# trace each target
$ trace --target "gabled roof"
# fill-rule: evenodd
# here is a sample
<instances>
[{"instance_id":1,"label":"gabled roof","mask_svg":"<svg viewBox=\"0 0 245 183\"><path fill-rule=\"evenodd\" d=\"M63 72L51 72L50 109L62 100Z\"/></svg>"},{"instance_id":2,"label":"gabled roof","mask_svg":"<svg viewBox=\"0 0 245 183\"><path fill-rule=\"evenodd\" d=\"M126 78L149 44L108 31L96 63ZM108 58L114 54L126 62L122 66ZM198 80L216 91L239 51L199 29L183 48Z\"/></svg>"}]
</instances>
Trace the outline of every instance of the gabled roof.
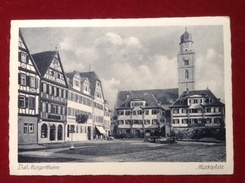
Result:
<instances>
[{"instance_id":1,"label":"gabled roof","mask_svg":"<svg viewBox=\"0 0 245 183\"><path fill-rule=\"evenodd\" d=\"M32 55L34 61L42 77L44 76L51 64L53 60L56 55L58 56L58 59L60 63L61 70L63 74L65 83L68 88L68 84L67 82L65 73L63 68L62 63L60 59L59 52L57 51L44 51L46 52L41 52L33 54Z\"/></svg>"},{"instance_id":2,"label":"gabled roof","mask_svg":"<svg viewBox=\"0 0 245 183\"><path fill-rule=\"evenodd\" d=\"M26 44L21 32L21 30L19 30L19 36L21 40L25 47L27 54L28 54L31 61L35 69L39 76L40 76L40 73L37 67L36 63L35 63L33 58L32 55L31 55L29 50L27 44Z\"/></svg>"},{"instance_id":3,"label":"gabled roof","mask_svg":"<svg viewBox=\"0 0 245 183\"><path fill-rule=\"evenodd\" d=\"M74 71L75 72L66 73L67 78L69 78L72 82L74 75L76 75L76 72Z\"/></svg>"},{"instance_id":4,"label":"gabled roof","mask_svg":"<svg viewBox=\"0 0 245 183\"><path fill-rule=\"evenodd\" d=\"M207 99L212 99L213 101L213 102L208 104L204 104L204 106L210 106L221 105L225 105L221 102L220 102L218 98L208 89L204 90L199 90L187 91L183 92L181 96L175 101L173 105L169 106L172 107L176 107L187 106L187 99L190 98L196 97L199 98L201 96Z\"/></svg>"},{"instance_id":5,"label":"gabled roof","mask_svg":"<svg viewBox=\"0 0 245 183\"><path fill-rule=\"evenodd\" d=\"M57 53L58 55L58 52L56 51L46 51L44 52L43 52L32 54L32 56L41 75L44 76L44 75L49 67L54 58Z\"/></svg>"},{"instance_id":6,"label":"gabled roof","mask_svg":"<svg viewBox=\"0 0 245 183\"><path fill-rule=\"evenodd\" d=\"M141 100L146 101L147 105L147 107L159 107L158 103L157 102L157 101L153 95L154 94L134 94L130 95L120 106L117 107L130 107L130 101L134 101Z\"/></svg>"},{"instance_id":7,"label":"gabled roof","mask_svg":"<svg viewBox=\"0 0 245 183\"><path fill-rule=\"evenodd\" d=\"M91 94L93 97L95 93L96 84L96 81L99 81L100 83L100 80L96 73L93 71L89 72L80 72L80 76L83 78L88 78L89 82L90 82ZM102 92L103 94L103 89ZM102 89L102 86L101 87Z\"/></svg>"},{"instance_id":8,"label":"gabled roof","mask_svg":"<svg viewBox=\"0 0 245 183\"><path fill-rule=\"evenodd\" d=\"M146 101L147 101L153 105L154 106L160 106L156 103L161 102L161 106L164 106L164 109L169 108L166 106L169 106L174 103L178 96L178 89L176 88L173 89L161 89L143 90L139 90L123 91L119 91L117 97L116 107L121 107L126 106L126 103L134 98L141 98Z\"/></svg>"}]
</instances>

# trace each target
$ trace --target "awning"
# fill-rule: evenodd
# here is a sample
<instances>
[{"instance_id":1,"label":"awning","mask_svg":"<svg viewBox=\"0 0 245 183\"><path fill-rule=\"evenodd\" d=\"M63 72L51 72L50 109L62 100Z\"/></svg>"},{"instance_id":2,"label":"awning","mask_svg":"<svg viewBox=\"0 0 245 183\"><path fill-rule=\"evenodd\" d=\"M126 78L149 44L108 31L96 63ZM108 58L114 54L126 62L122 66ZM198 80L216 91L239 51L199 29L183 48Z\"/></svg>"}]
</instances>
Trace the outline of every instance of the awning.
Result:
<instances>
[{"instance_id":1,"label":"awning","mask_svg":"<svg viewBox=\"0 0 245 183\"><path fill-rule=\"evenodd\" d=\"M101 134L105 134L106 132L103 127L97 126L96 127Z\"/></svg>"}]
</instances>

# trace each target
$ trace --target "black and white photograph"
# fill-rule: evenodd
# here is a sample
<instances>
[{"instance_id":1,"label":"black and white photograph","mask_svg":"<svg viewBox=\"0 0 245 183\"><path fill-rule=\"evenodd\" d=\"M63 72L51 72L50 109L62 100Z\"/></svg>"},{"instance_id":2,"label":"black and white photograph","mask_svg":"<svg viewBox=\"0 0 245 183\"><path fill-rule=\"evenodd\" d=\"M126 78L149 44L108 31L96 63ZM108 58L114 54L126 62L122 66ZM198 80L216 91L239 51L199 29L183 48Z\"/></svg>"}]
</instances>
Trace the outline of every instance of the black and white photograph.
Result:
<instances>
[{"instance_id":1,"label":"black and white photograph","mask_svg":"<svg viewBox=\"0 0 245 183\"><path fill-rule=\"evenodd\" d=\"M10 174L15 175L130 175L233 174L233 152L231 78L231 62L230 23L228 17L196 17L193 18L114 19L68 20L15 20L11 22L10 73L10 107L9 115Z\"/></svg>"}]
</instances>

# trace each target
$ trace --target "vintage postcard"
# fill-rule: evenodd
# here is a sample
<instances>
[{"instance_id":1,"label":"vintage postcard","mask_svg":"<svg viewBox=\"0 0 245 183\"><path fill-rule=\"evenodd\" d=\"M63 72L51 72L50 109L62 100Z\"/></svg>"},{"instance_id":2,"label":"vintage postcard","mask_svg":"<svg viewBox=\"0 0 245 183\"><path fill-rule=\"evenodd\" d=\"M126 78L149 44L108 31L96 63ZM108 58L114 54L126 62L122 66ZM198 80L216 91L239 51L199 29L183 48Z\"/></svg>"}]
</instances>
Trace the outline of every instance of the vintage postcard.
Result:
<instances>
[{"instance_id":1,"label":"vintage postcard","mask_svg":"<svg viewBox=\"0 0 245 183\"><path fill-rule=\"evenodd\" d=\"M12 20L11 26L10 69L9 138L9 149L10 171L11 175L185 175L233 174L233 164L232 103L230 21L228 17L197 17L193 18L119 19L65 20Z\"/></svg>"}]
</instances>

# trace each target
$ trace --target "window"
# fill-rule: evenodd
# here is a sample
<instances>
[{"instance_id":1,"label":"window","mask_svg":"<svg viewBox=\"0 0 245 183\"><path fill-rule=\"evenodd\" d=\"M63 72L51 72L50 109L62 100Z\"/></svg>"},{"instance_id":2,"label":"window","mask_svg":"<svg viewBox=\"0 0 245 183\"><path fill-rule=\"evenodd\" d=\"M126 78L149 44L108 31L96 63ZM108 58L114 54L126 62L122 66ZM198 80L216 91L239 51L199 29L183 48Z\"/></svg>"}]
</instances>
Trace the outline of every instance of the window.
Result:
<instances>
[{"instance_id":1,"label":"window","mask_svg":"<svg viewBox=\"0 0 245 183\"><path fill-rule=\"evenodd\" d=\"M189 74L188 70L185 70L185 79L189 79Z\"/></svg>"},{"instance_id":2,"label":"window","mask_svg":"<svg viewBox=\"0 0 245 183\"><path fill-rule=\"evenodd\" d=\"M184 65L189 65L189 60L184 60Z\"/></svg>"},{"instance_id":3,"label":"window","mask_svg":"<svg viewBox=\"0 0 245 183\"><path fill-rule=\"evenodd\" d=\"M173 109L173 113L176 114L180 113L179 112L179 109Z\"/></svg>"},{"instance_id":4,"label":"window","mask_svg":"<svg viewBox=\"0 0 245 183\"><path fill-rule=\"evenodd\" d=\"M142 110L138 110L137 113L138 115L142 115Z\"/></svg>"},{"instance_id":5,"label":"window","mask_svg":"<svg viewBox=\"0 0 245 183\"><path fill-rule=\"evenodd\" d=\"M35 98L33 97L29 97L29 109L35 109Z\"/></svg>"},{"instance_id":6,"label":"window","mask_svg":"<svg viewBox=\"0 0 245 183\"><path fill-rule=\"evenodd\" d=\"M124 124L124 120L119 120L119 125L123 125Z\"/></svg>"},{"instance_id":7,"label":"window","mask_svg":"<svg viewBox=\"0 0 245 183\"><path fill-rule=\"evenodd\" d=\"M198 113L198 109L190 109L191 113Z\"/></svg>"},{"instance_id":8,"label":"window","mask_svg":"<svg viewBox=\"0 0 245 183\"><path fill-rule=\"evenodd\" d=\"M51 105L52 104L48 103L48 113L51 113Z\"/></svg>"},{"instance_id":9,"label":"window","mask_svg":"<svg viewBox=\"0 0 245 183\"><path fill-rule=\"evenodd\" d=\"M20 74L20 85L25 86L26 86L26 75L24 74Z\"/></svg>"},{"instance_id":10,"label":"window","mask_svg":"<svg viewBox=\"0 0 245 183\"><path fill-rule=\"evenodd\" d=\"M54 85L53 90L54 96L57 96L57 89Z\"/></svg>"},{"instance_id":11,"label":"window","mask_svg":"<svg viewBox=\"0 0 245 183\"><path fill-rule=\"evenodd\" d=\"M58 113L60 116L61 112L61 106L58 106Z\"/></svg>"},{"instance_id":12,"label":"window","mask_svg":"<svg viewBox=\"0 0 245 183\"><path fill-rule=\"evenodd\" d=\"M19 105L18 103L19 108L26 108L25 97L25 96L20 95L19 98Z\"/></svg>"},{"instance_id":13,"label":"window","mask_svg":"<svg viewBox=\"0 0 245 183\"><path fill-rule=\"evenodd\" d=\"M138 120L134 120L134 124L140 124L140 121Z\"/></svg>"},{"instance_id":14,"label":"window","mask_svg":"<svg viewBox=\"0 0 245 183\"><path fill-rule=\"evenodd\" d=\"M62 140L63 138L63 129L62 125L58 125L58 140Z\"/></svg>"},{"instance_id":15,"label":"window","mask_svg":"<svg viewBox=\"0 0 245 183\"><path fill-rule=\"evenodd\" d=\"M206 123L212 123L212 119L211 118L207 118L206 121Z\"/></svg>"},{"instance_id":16,"label":"window","mask_svg":"<svg viewBox=\"0 0 245 183\"><path fill-rule=\"evenodd\" d=\"M145 115L149 115L149 110L145 110Z\"/></svg>"},{"instance_id":17,"label":"window","mask_svg":"<svg viewBox=\"0 0 245 183\"><path fill-rule=\"evenodd\" d=\"M128 125L130 124L130 120L125 120L125 124Z\"/></svg>"},{"instance_id":18,"label":"window","mask_svg":"<svg viewBox=\"0 0 245 183\"><path fill-rule=\"evenodd\" d=\"M155 115L157 114L157 110L152 110L152 114Z\"/></svg>"},{"instance_id":19,"label":"window","mask_svg":"<svg viewBox=\"0 0 245 183\"><path fill-rule=\"evenodd\" d=\"M198 119L192 119L192 123L196 124L197 122L198 124Z\"/></svg>"},{"instance_id":20,"label":"window","mask_svg":"<svg viewBox=\"0 0 245 183\"><path fill-rule=\"evenodd\" d=\"M33 134L34 132L34 124L30 123L29 125L28 132L29 130L29 134Z\"/></svg>"},{"instance_id":21,"label":"window","mask_svg":"<svg viewBox=\"0 0 245 183\"><path fill-rule=\"evenodd\" d=\"M28 57L26 53L20 52L19 53L19 60L24 63L28 63Z\"/></svg>"},{"instance_id":22,"label":"window","mask_svg":"<svg viewBox=\"0 0 245 183\"><path fill-rule=\"evenodd\" d=\"M75 86L79 86L79 81L75 80Z\"/></svg>"},{"instance_id":23,"label":"window","mask_svg":"<svg viewBox=\"0 0 245 183\"><path fill-rule=\"evenodd\" d=\"M24 123L24 127L23 132L24 134L28 134L28 123Z\"/></svg>"},{"instance_id":24,"label":"window","mask_svg":"<svg viewBox=\"0 0 245 183\"><path fill-rule=\"evenodd\" d=\"M46 112L46 103L44 102L42 102L42 112Z\"/></svg>"},{"instance_id":25,"label":"window","mask_svg":"<svg viewBox=\"0 0 245 183\"><path fill-rule=\"evenodd\" d=\"M133 115L136 115L136 111L133 111Z\"/></svg>"},{"instance_id":26,"label":"window","mask_svg":"<svg viewBox=\"0 0 245 183\"><path fill-rule=\"evenodd\" d=\"M144 120L144 124L147 125L151 124L150 123L150 120Z\"/></svg>"},{"instance_id":27,"label":"window","mask_svg":"<svg viewBox=\"0 0 245 183\"><path fill-rule=\"evenodd\" d=\"M24 123L23 133L26 134L33 134L34 132L34 124L32 123Z\"/></svg>"},{"instance_id":28,"label":"window","mask_svg":"<svg viewBox=\"0 0 245 183\"><path fill-rule=\"evenodd\" d=\"M43 93L47 93L47 87L46 83L44 83L42 84L43 88L42 86Z\"/></svg>"},{"instance_id":29,"label":"window","mask_svg":"<svg viewBox=\"0 0 245 183\"><path fill-rule=\"evenodd\" d=\"M120 115L124 115L124 111L120 111Z\"/></svg>"},{"instance_id":30,"label":"window","mask_svg":"<svg viewBox=\"0 0 245 183\"><path fill-rule=\"evenodd\" d=\"M37 82L35 77L31 76L29 78L30 87L33 88L37 88Z\"/></svg>"},{"instance_id":31,"label":"window","mask_svg":"<svg viewBox=\"0 0 245 183\"><path fill-rule=\"evenodd\" d=\"M214 123L220 123L221 122L221 118L214 118Z\"/></svg>"},{"instance_id":32,"label":"window","mask_svg":"<svg viewBox=\"0 0 245 183\"><path fill-rule=\"evenodd\" d=\"M49 85L49 94L52 95L52 87L53 86Z\"/></svg>"},{"instance_id":33,"label":"window","mask_svg":"<svg viewBox=\"0 0 245 183\"><path fill-rule=\"evenodd\" d=\"M182 119L182 124L187 124L188 123L188 119Z\"/></svg>"},{"instance_id":34,"label":"window","mask_svg":"<svg viewBox=\"0 0 245 183\"><path fill-rule=\"evenodd\" d=\"M41 138L47 138L47 132L48 128L46 124L42 124L41 129Z\"/></svg>"},{"instance_id":35,"label":"window","mask_svg":"<svg viewBox=\"0 0 245 183\"><path fill-rule=\"evenodd\" d=\"M129 111L125 111L125 115L128 116L132 113Z\"/></svg>"},{"instance_id":36,"label":"window","mask_svg":"<svg viewBox=\"0 0 245 183\"><path fill-rule=\"evenodd\" d=\"M157 119L153 119L152 122L153 125L156 125L158 121Z\"/></svg>"},{"instance_id":37,"label":"window","mask_svg":"<svg viewBox=\"0 0 245 183\"><path fill-rule=\"evenodd\" d=\"M213 108L206 108L206 112L209 113L213 112L210 110Z\"/></svg>"},{"instance_id":38,"label":"window","mask_svg":"<svg viewBox=\"0 0 245 183\"><path fill-rule=\"evenodd\" d=\"M215 110L216 113L220 112L220 108L218 107L216 107Z\"/></svg>"}]
</instances>

